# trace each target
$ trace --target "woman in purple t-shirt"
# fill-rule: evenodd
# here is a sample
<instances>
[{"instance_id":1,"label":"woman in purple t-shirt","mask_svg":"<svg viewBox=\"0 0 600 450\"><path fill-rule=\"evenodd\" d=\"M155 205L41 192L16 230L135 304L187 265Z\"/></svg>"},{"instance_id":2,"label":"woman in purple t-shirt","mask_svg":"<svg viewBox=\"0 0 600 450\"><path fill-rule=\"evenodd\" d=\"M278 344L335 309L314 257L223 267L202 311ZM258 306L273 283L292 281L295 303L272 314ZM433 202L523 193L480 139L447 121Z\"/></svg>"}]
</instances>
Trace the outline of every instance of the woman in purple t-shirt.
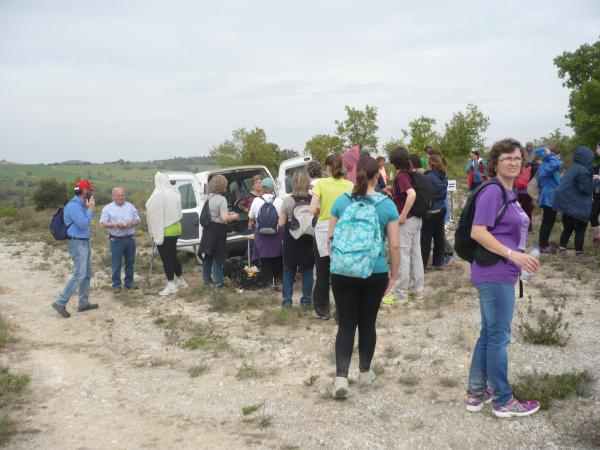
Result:
<instances>
[{"instance_id":1,"label":"woman in purple t-shirt","mask_svg":"<svg viewBox=\"0 0 600 450\"><path fill-rule=\"evenodd\" d=\"M508 355L507 350L511 337L511 326L515 305L515 284L518 280L521 268L530 273L536 272L539 267L539 261L524 252L528 231L529 219L516 200L513 183L520 173L524 155L520 142L510 138L499 141L493 145L488 156L488 173L502 185L492 184L484 188L477 196L471 236L485 250L499 256L497 262L488 254L486 266L473 261L471 268L471 281L479 292L481 319L480 335L474 350L469 376L467 394L467 410L474 412L482 409L484 404L492 400L493 412L497 417L513 417L533 414L540 408L539 402L534 400L521 402L515 399L508 381ZM500 222L494 227L496 218L504 203L504 194L501 189L505 189L508 204Z\"/></svg>"}]
</instances>

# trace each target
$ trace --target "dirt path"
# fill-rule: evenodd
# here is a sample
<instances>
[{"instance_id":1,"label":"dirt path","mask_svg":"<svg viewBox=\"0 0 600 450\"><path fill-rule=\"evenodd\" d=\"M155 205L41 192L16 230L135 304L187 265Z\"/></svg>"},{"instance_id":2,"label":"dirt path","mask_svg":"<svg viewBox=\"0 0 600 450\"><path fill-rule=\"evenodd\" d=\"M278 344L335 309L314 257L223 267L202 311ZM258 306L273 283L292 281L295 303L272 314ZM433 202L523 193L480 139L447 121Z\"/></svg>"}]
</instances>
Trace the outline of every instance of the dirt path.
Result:
<instances>
[{"instance_id":1,"label":"dirt path","mask_svg":"<svg viewBox=\"0 0 600 450\"><path fill-rule=\"evenodd\" d=\"M378 348L375 359L380 376L374 387L362 388L352 385L353 395L345 402L332 401L325 393L333 374L332 352L335 335L334 323L317 321L305 315L283 325L260 323L261 309L234 313L210 312L205 299L189 302L182 296L167 301L155 295L142 296L138 307L128 307L105 289L107 282L98 276L93 284L92 298L102 306L98 311L77 314L71 301L72 319L60 320L49 305L64 283L69 267L61 248L51 250L48 267L41 265L44 243L14 245L4 240L0 244L0 306L3 316L17 327L18 342L1 356L14 370L30 374L31 382L23 409L10 413L21 429L31 431L14 436L10 448L83 449L128 448L456 448L587 448L578 428L585 417L600 417L598 382L590 397L556 402L553 409L523 420L496 420L488 410L474 415L464 410L464 385L472 346L477 333L478 311L474 290L456 280L464 280L466 268L460 263L444 274L446 281L429 282L426 295L439 295L445 289L453 290L448 303L437 308L408 307L383 310L380 315ZM599 374L600 337L597 328L600 312L596 284L581 284L574 295L570 290L578 281L553 281L570 295L567 313L574 334L566 348L532 347L516 336L511 347L511 365L518 373L536 369L553 372L585 368ZM164 326L171 318L210 326L220 338L215 344L195 350L183 348L181 330ZM207 372L192 379L186 369L203 364ZM398 383L400 376L414 375L416 384ZM260 405L257 411L244 417L242 407ZM531 289L535 302L543 304L535 289ZM351 377L356 374L356 363L353 359ZM264 306L277 312L277 305Z\"/></svg>"}]
</instances>

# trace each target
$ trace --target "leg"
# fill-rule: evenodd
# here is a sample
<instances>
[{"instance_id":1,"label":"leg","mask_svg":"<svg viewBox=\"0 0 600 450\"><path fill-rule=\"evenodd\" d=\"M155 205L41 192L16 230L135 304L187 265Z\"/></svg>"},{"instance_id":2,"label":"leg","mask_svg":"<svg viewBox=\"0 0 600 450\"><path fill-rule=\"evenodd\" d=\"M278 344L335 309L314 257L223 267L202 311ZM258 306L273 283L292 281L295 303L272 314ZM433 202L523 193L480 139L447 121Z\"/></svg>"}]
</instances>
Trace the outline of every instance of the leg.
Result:
<instances>
[{"instance_id":1,"label":"leg","mask_svg":"<svg viewBox=\"0 0 600 450\"><path fill-rule=\"evenodd\" d=\"M174 262L172 258L172 255L170 251L168 239L169 238L165 237L163 243L163 244L157 246L157 249L160 256L163 264L163 268L168 281L174 281Z\"/></svg>"},{"instance_id":2,"label":"leg","mask_svg":"<svg viewBox=\"0 0 600 450\"><path fill-rule=\"evenodd\" d=\"M575 219L575 247L576 253L582 253L584 246L585 234L587 227L587 222L580 221Z\"/></svg>"},{"instance_id":3,"label":"leg","mask_svg":"<svg viewBox=\"0 0 600 450\"><path fill-rule=\"evenodd\" d=\"M90 282L92 275L91 251L91 247L89 241L84 241L86 253L86 259L85 257L86 264L85 275L82 281L79 286L79 291L78 308L85 308L89 303L89 298Z\"/></svg>"},{"instance_id":4,"label":"leg","mask_svg":"<svg viewBox=\"0 0 600 450\"><path fill-rule=\"evenodd\" d=\"M208 284L212 283L212 278L213 260L212 255L204 255L203 264L203 280L205 284Z\"/></svg>"},{"instance_id":5,"label":"leg","mask_svg":"<svg viewBox=\"0 0 600 450\"><path fill-rule=\"evenodd\" d=\"M283 256L273 257L272 267L273 269L273 277L275 282L279 282L282 280L283 274Z\"/></svg>"},{"instance_id":6,"label":"leg","mask_svg":"<svg viewBox=\"0 0 600 450\"><path fill-rule=\"evenodd\" d=\"M563 227L563 231L560 237L560 248L566 248L567 244L576 226L576 220L566 214L562 214Z\"/></svg>"},{"instance_id":7,"label":"leg","mask_svg":"<svg viewBox=\"0 0 600 450\"><path fill-rule=\"evenodd\" d=\"M313 287L313 265L307 266L301 268L302 272L302 290L301 307L305 309L309 309L311 302L311 295Z\"/></svg>"},{"instance_id":8,"label":"leg","mask_svg":"<svg viewBox=\"0 0 600 450\"><path fill-rule=\"evenodd\" d=\"M335 345L336 357L336 376L347 378L353 350L355 333L358 322L358 304L360 293L357 285L361 280L337 275L332 275L332 288L339 318L338 329Z\"/></svg>"},{"instance_id":9,"label":"leg","mask_svg":"<svg viewBox=\"0 0 600 450\"><path fill-rule=\"evenodd\" d=\"M322 316L328 316L330 311L329 298L329 283L330 273L329 268L330 264L330 260L329 256L321 258L317 249L316 242L313 242L313 249L315 257L316 277L313 293L313 303L315 312Z\"/></svg>"},{"instance_id":10,"label":"leg","mask_svg":"<svg viewBox=\"0 0 600 450\"><path fill-rule=\"evenodd\" d=\"M434 267L441 267L443 263L443 259L445 251L445 242L444 223L445 209L441 209L443 210L436 214L435 215L432 229L433 233L433 259L432 263Z\"/></svg>"},{"instance_id":11,"label":"leg","mask_svg":"<svg viewBox=\"0 0 600 450\"><path fill-rule=\"evenodd\" d=\"M283 267L283 275L282 298L282 307L291 307L293 302L292 300L293 296L293 289L295 282L296 272L297 268L286 264Z\"/></svg>"},{"instance_id":12,"label":"leg","mask_svg":"<svg viewBox=\"0 0 600 450\"><path fill-rule=\"evenodd\" d=\"M218 264L216 260L213 259L212 264L212 271L214 278L214 282L216 287L222 287L224 284L224 278L223 269L222 265Z\"/></svg>"},{"instance_id":13,"label":"leg","mask_svg":"<svg viewBox=\"0 0 600 450\"><path fill-rule=\"evenodd\" d=\"M112 283L112 288L119 288L121 285L121 268L123 257L125 253L125 240L114 240L110 239L109 244L111 255Z\"/></svg>"},{"instance_id":14,"label":"leg","mask_svg":"<svg viewBox=\"0 0 600 450\"><path fill-rule=\"evenodd\" d=\"M486 391L488 383L487 368L487 348L488 338L486 318L484 312L484 308L482 304L481 293L480 296L480 311L481 321L480 334L475 346L473 353L469 372L467 394L480 396Z\"/></svg>"},{"instance_id":15,"label":"leg","mask_svg":"<svg viewBox=\"0 0 600 450\"><path fill-rule=\"evenodd\" d=\"M359 368L360 372L367 372L370 368L376 345L377 336L376 333L376 320L382 298L388 283L388 273L377 273L366 279L364 283L359 287L358 318L358 326L359 338L358 342L359 356Z\"/></svg>"},{"instance_id":16,"label":"leg","mask_svg":"<svg viewBox=\"0 0 600 450\"><path fill-rule=\"evenodd\" d=\"M177 277L181 277L182 275L182 267L179 260L178 261L177 252L177 245L178 237L176 236L177 237L173 237L167 238L171 240L170 244L171 252L174 264L174 272Z\"/></svg>"},{"instance_id":17,"label":"leg","mask_svg":"<svg viewBox=\"0 0 600 450\"><path fill-rule=\"evenodd\" d=\"M406 299L408 291L408 287L410 271L410 251L411 241L408 221L406 223L399 225L400 251L400 265L399 274L395 283L394 284L393 292L394 296L402 299Z\"/></svg>"},{"instance_id":18,"label":"leg","mask_svg":"<svg viewBox=\"0 0 600 450\"><path fill-rule=\"evenodd\" d=\"M131 238L124 241L126 242L125 248L125 252L124 256L125 260L125 277L124 282L126 287L132 286L134 279L134 268L136 253L136 242L134 238Z\"/></svg>"},{"instance_id":19,"label":"leg","mask_svg":"<svg viewBox=\"0 0 600 450\"><path fill-rule=\"evenodd\" d=\"M409 218L411 230L411 241L410 256L412 272L415 280L415 285L414 292L418 295L422 295L424 290L424 271L423 262L421 257L420 238L420 234L422 226L422 219L415 217Z\"/></svg>"},{"instance_id":20,"label":"leg","mask_svg":"<svg viewBox=\"0 0 600 450\"><path fill-rule=\"evenodd\" d=\"M592 209L591 213L590 220L591 227L599 227L600 225L599 217L600 213L600 193L596 194L596 192L593 196Z\"/></svg>"},{"instance_id":21,"label":"leg","mask_svg":"<svg viewBox=\"0 0 600 450\"><path fill-rule=\"evenodd\" d=\"M269 287L273 287L273 258L260 258L261 268L261 278L264 285Z\"/></svg>"},{"instance_id":22,"label":"leg","mask_svg":"<svg viewBox=\"0 0 600 450\"><path fill-rule=\"evenodd\" d=\"M539 239L538 243L540 248L542 249L548 246L548 240L555 222L557 212L550 207L546 206L542 206L543 215L539 233Z\"/></svg>"},{"instance_id":23,"label":"leg","mask_svg":"<svg viewBox=\"0 0 600 450\"><path fill-rule=\"evenodd\" d=\"M425 269L427 267L431 250L431 242L433 234L434 218L432 214L431 216L422 220L422 229L420 239L421 251L423 265Z\"/></svg>"},{"instance_id":24,"label":"leg","mask_svg":"<svg viewBox=\"0 0 600 450\"><path fill-rule=\"evenodd\" d=\"M89 252L88 242L75 240L67 240L67 247L73 263L73 274L65 286L62 292L58 296L54 303L64 307L67 304L71 297L80 286L86 276L87 270L87 260Z\"/></svg>"}]
</instances>

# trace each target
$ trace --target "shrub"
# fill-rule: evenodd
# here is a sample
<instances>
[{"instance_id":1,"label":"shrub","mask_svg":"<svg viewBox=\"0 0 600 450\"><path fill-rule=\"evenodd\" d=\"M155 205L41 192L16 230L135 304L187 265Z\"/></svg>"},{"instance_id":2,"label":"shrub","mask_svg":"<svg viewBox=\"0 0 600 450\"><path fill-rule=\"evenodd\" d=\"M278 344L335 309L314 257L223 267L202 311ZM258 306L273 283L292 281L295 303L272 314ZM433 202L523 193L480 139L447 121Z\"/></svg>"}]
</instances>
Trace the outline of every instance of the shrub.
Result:
<instances>
[{"instance_id":1,"label":"shrub","mask_svg":"<svg viewBox=\"0 0 600 450\"><path fill-rule=\"evenodd\" d=\"M563 399L573 394L580 396L584 396L588 395L590 387L594 379L590 373L585 370L579 372L572 371L560 374L556 374L540 373L536 372L519 376L517 383L513 385L514 392L517 397L522 398L534 399L540 401L542 410L548 409L553 398Z\"/></svg>"},{"instance_id":2,"label":"shrub","mask_svg":"<svg viewBox=\"0 0 600 450\"><path fill-rule=\"evenodd\" d=\"M55 208L63 206L68 200L67 186L66 183L60 183L54 178L41 180L38 188L34 191L33 198L34 203L37 210L41 210L51 208Z\"/></svg>"},{"instance_id":3,"label":"shrub","mask_svg":"<svg viewBox=\"0 0 600 450\"><path fill-rule=\"evenodd\" d=\"M566 333L568 329L569 323L563 321L563 316L562 312L566 303L566 299L564 296L562 299L553 301L552 307L553 311L550 315L545 309L541 309L538 313L536 317L537 326L530 324L525 316L521 316L521 322L518 328L525 341L537 345L544 345L565 346L571 335ZM531 306L531 297L528 311L532 311Z\"/></svg>"}]
</instances>

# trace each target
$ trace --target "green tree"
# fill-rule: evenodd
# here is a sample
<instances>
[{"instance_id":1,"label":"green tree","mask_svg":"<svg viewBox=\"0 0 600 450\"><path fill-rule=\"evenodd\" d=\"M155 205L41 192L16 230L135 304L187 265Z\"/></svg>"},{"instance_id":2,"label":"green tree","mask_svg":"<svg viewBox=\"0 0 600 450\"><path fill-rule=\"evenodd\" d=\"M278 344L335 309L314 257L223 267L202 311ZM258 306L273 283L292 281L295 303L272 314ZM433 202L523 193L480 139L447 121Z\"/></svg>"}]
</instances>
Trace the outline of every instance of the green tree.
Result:
<instances>
[{"instance_id":1,"label":"green tree","mask_svg":"<svg viewBox=\"0 0 600 450\"><path fill-rule=\"evenodd\" d=\"M569 112L567 116L569 120L569 124L573 129L578 142L593 148L600 137L600 40L590 45L585 43L574 52L565 52L561 55L554 58L554 63L558 69L558 77L565 80L562 85L572 90L569 101Z\"/></svg>"},{"instance_id":2,"label":"green tree","mask_svg":"<svg viewBox=\"0 0 600 450\"><path fill-rule=\"evenodd\" d=\"M432 118L424 116L422 116L408 123L408 130L404 129L402 130L402 134L405 140L408 140L408 149L411 153L415 153L421 156L426 145L436 146L439 140L439 136L435 129L436 120Z\"/></svg>"},{"instance_id":3,"label":"green tree","mask_svg":"<svg viewBox=\"0 0 600 450\"><path fill-rule=\"evenodd\" d=\"M347 116L343 122L335 121L338 136L343 139L343 145L347 148L351 147L355 145L359 145L362 151L372 152L376 152L377 148L377 140L376 133L378 129L377 120L377 107L366 105L364 111L346 105L345 109Z\"/></svg>"},{"instance_id":4,"label":"green tree","mask_svg":"<svg viewBox=\"0 0 600 450\"><path fill-rule=\"evenodd\" d=\"M390 140L383 145L383 150L385 154L389 156L390 152L394 149L398 147L406 147L406 145L403 139L397 138L391 138Z\"/></svg>"},{"instance_id":5,"label":"green tree","mask_svg":"<svg viewBox=\"0 0 600 450\"><path fill-rule=\"evenodd\" d=\"M484 134L488 128L490 123L489 117L485 116L475 104L468 104L465 112L454 113L449 122L445 124L445 128L444 133L439 142L440 150L446 155L450 157L462 156L466 157L471 149L483 150L485 145L484 138Z\"/></svg>"},{"instance_id":6,"label":"green tree","mask_svg":"<svg viewBox=\"0 0 600 450\"><path fill-rule=\"evenodd\" d=\"M282 149L277 151L279 163L288 159L294 158L299 156L298 152L292 149Z\"/></svg>"},{"instance_id":7,"label":"green tree","mask_svg":"<svg viewBox=\"0 0 600 450\"><path fill-rule=\"evenodd\" d=\"M309 154L313 159L323 164L325 159L329 154L336 153L341 153L344 147L342 137L320 134L312 137L305 145L305 153Z\"/></svg>"},{"instance_id":8,"label":"green tree","mask_svg":"<svg viewBox=\"0 0 600 450\"><path fill-rule=\"evenodd\" d=\"M38 187L33 194L33 201L37 210L41 210L49 208L56 208L62 206L64 206L68 199L67 187L66 183L60 183L54 178L41 180Z\"/></svg>"},{"instance_id":9,"label":"green tree","mask_svg":"<svg viewBox=\"0 0 600 450\"><path fill-rule=\"evenodd\" d=\"M542 146L548 146L554 148L558 148L560 151L560 156L563 161L563 170L569 167L571 163L574 150L576 146L576 139L567 135L562 134L561 129L556 129L547 136L544 136L534 140L533 143L535 148Z\"/></svg>"},{"instance_id":10,"label":"green tree","mask_svg":"<svg viewBox=\"0 0 600 450\"><path fill-rule=\"evenodd\" d=\"M232 132L232 138L225 141L221 144L210 149L210 157L214 159L223 167L248 164L261 164L266 166L272 174L277 173L278 167L281 160L282 154L277 144L268 142L266 134L263 129L258 128L248 131L243 127Z\"/></svg>"}]
</instances>

